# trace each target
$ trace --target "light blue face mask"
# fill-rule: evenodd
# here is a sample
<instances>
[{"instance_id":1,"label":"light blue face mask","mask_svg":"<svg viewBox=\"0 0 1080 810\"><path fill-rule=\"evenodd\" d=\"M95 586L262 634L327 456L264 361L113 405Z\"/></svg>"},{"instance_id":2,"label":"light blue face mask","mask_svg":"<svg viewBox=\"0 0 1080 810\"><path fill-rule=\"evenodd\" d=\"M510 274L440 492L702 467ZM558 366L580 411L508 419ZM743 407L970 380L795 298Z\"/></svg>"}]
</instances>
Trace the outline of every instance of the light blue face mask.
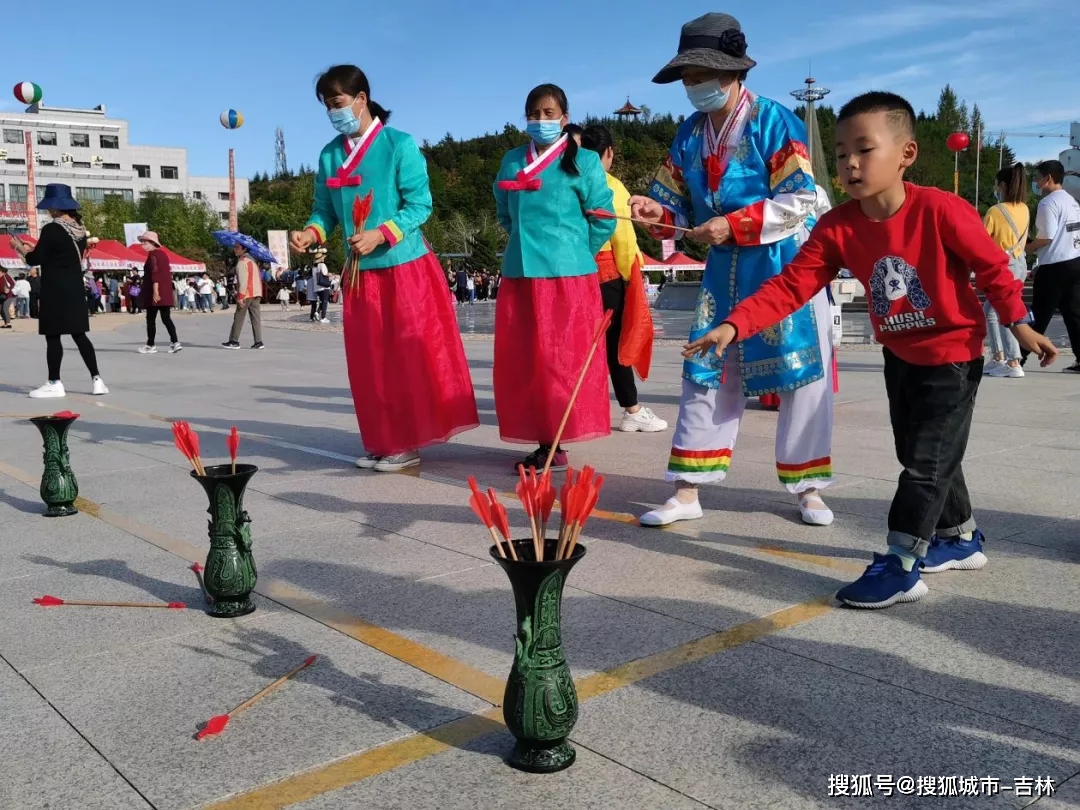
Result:
<instances>
[{"instance_id":1,"label":"light blue face mask","mask_svg":"<svg viewBox=\"0 0 1080 810\"><path fill-rule=\"evenodd\" d=\"M352 104L346 107L334 109L329 109L327 113L333 127L340 133L344 135L349 136L356 134L360 128L360 123L356 116L352 110Z\"/></svg>"},{"instance_id":2,"label":"light blue face mask","mask_svg":"<svg viewBox=\"0 0 1080 810\"><path fill-rule=\"evenodd\" d=\"M1000 190L996 187L993 192L993 195L996 201L1000 202L1002 198Z\"/></svg>"},{"instance_id":3,"label":"light blue face mask","mask_svg":"<svg viewBox=\"0 0 1080 810\"><path fill-rule=\"evenodd\" d=\"M699 112L710 113L720 110L727 104L730 94L730 89L726 91L722 89L719 79L712 79L696 85L686 86L685 91L690 102Z\"/></svg>"},{"instance_id":4,"label":"light blue face mask","mask_svg":"<svg viewBox=\"0 0 1080 810\"><path fill-rule=\"evenodd\" d=\"M561 122L557 120L535 120L527 122L526 132L533 141L540 145L546 146L552 144L559 138L562 133L563 128Z\"/></svg>"},{"instance_id":5,"label":"light blue face mask","mask_svg":"<svg viewBox=\"0 0 1080 810\"><path fill-rule=\"evenodd\" d=\"M1040 188L1036 181L1032 181L1031 185L1032 191L1036 196L1043 196L1043 189Z\"/></svg>"}]
</instances>

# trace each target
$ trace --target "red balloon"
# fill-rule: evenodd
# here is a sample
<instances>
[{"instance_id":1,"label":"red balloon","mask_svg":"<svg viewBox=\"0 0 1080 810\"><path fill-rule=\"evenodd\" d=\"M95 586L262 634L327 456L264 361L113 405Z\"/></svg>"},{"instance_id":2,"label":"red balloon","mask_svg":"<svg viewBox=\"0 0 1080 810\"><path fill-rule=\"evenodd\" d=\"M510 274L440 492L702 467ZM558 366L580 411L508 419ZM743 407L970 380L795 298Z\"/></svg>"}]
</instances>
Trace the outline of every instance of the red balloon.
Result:
<instances>
[{"instance_id":1,"label":"red balloon","mask_svg":"<svg viewBox=\"0 0 1080 810\"><path fill-rule=\"evenodd\" d=\"M948 137L946 143L948 149L954 152L958 152L967 148L970 144L970 136L965 132L960 131L952 133Z\"/></svg>"}]
</instances>

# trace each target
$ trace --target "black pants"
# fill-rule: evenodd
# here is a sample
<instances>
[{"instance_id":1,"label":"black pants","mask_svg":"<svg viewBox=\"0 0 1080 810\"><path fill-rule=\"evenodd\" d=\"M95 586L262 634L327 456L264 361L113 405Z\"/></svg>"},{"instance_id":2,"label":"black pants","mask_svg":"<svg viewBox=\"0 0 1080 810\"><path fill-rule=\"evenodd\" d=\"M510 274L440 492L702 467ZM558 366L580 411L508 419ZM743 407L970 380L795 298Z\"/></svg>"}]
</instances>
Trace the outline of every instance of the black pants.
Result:
<instances>
[{"instance_id":1,"label":"black pants","mask_svg":"<svg viewBox=\"0 0 1080 810\"><path fill-rule=\"evenodd\" d=\"M161 320L168 333L171 343L178 343L177 333L171 317L170 307L166 306L149 306L146 311L147 333L147 340L146 345L151 347L155 345L156 335L156 317L160 313Z\"/></svg>"},{"instance_id":2,"label":"black pants","mask_svg":"<svg viewBox=\"0 0 1080 810\"><path fill-rule=\"evenodd\" d=\"M1033 327L1038 333L1045 334L1056 310L1060 310L1073 351L1080 351L1080 259L1074 259L1069 261L1042 265L1036 270L1032 293L1032 312L1034 320ZM1028 352L1021 354L1026 359Z\"/></svg>"},{"instance_id":3,"label":"black pants","mask_svg":"<svg viewBox=\"0 0 1080 810\"><path fill-rule=\"evenodd\" d=\"M310 318L315 319L316 315L316 311L318 308L318 316L320 320L325 320L330 293L330 288L320 288L317 292L317 297L310 300L311 308Z\"/></svg>"},{"instance_id":4,"label":"black pants","mask_svg":"<svg viewBox=\"0 0 1080 810\"><path fill-rule=\"evenodd\" d=\"M63 348L60 335L46 335L47 351L48 381L60 381L60 372L63 355ZM92 377L96 377L99 375L95 350L86 333L80 333L71 336L78 348L84 362Z\"/></svg>"},{"instance_id":5,"label":"black pants","mask_svg":"<svg viewBox=\"0 0 1080 810\"><path fill-rule=\"evenodd\" d=\"M885 365L884 374L897 458L903 467L888 518L889 544L909 549L918 557L925 556L930 538L936 533L942 537L952 537L975 529L970 499L961 467L968 440L976 395L983 371L984 361L980 358L969 362L936 366L918 366L902 360L884 348Z\"/></svg>"},{"instance_id":6,"label":"black pants","mask_svg":"<svg viewBox=\"0 0 1080 810\"><path fill-rule=\"evenodd\" d=\"M620 277L600 284L603 310L613 310L612 321L606 332L607 361L611 380L617 400L624 409L636 406L638 402L636 384L632 368L620 365L618 355L626 293L626 282Z\"/></svg>"}]
</instances>

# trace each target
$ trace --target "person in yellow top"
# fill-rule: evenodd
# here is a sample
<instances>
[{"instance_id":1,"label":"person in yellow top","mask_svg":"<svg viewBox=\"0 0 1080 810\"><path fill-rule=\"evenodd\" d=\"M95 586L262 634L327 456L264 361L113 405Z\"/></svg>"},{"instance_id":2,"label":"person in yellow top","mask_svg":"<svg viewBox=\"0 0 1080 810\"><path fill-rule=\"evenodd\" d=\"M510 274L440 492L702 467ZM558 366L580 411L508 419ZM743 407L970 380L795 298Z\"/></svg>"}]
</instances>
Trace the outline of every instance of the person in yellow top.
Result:
<instances>
[{"instance_id":1,"label":"person in yellow top","mask_svg":"<svg viewBox=\"0 0 1080 810\"><path fill-rule=\"evenodd\" d=\"M621 218L609 242L604 245L596 256L603 308L614 313L606 335L607 359L610 377L618 403L624 410L620 425L622 432L660 432L668 427L668 423L658 417L647 407L640 405L634 375L635 371L643 380L647 378L651 362L654 330L642 272L644 257L639 249L633 224ZM610 173L614 155L614 143L610 132L605 126L596 124L585 127L580 136L580 146L597 153L607 174L607 183L613 194L614 211L619 217L630 217L629 193L621 181Z\"/></svg>"},{"instance_id":2,"label":"person in yellow top","mask_svg":"<svg viewBox=\"0 0 1080 810\"><path fill-rule=\"evenodd\" d=\"M1024 281L1028 273L1025 249L1030 223L1030 212L1027 205L1028 183L1023 164L1017 163L1012 166L1003 168L996 175L995 196L999 202L989 209L984 219L984 224L993 240L1009 255L1009 265L1014 277ZM1019 345L1011 330L1001 325L996 312L987 302L984 307L992 357L983 370L988 377L1021 378L1025 375L1021 365L1021 353Z\"/></svg>"}]
</instances>

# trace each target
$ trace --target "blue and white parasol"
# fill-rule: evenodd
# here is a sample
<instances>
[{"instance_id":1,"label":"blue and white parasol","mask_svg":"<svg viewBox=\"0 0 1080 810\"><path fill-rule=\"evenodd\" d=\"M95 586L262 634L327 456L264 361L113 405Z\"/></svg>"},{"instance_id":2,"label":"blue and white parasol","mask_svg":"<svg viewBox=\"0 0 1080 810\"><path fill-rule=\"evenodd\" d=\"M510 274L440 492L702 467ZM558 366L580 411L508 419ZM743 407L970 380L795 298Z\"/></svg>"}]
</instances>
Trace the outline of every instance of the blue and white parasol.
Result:
<instances>
[{"instance_id":1,"label":"blue and white parasol","mask_svg":"<svg viewBox=\"0 0 1080 810\"><path fill-rule=\"evenodd\" d=\"M277 259L267 246L243 233L225 230L211 232L215 239L221 244L230 248L237 244L241 245L253 258L260 262L271 263L277 263Z\"/></svg>"}]
</instances>

